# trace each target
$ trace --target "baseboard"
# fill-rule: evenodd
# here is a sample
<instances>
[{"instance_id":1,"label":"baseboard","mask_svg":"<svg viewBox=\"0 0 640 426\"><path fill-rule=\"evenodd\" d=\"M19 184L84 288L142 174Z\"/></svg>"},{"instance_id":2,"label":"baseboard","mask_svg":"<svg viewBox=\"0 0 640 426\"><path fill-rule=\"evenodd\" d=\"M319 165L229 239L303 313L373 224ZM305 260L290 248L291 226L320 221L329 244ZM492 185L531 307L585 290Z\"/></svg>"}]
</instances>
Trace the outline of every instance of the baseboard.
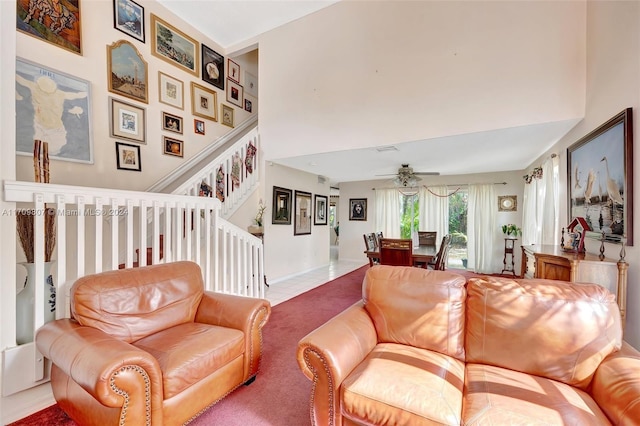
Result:
<instances>
[{"instance_id":1,"label":"baseboard","mask_svg":"<svg viewBox=\"0 0 640 426\"><path fill-rule=\"evenodd\" d=\"M274 280L272 280L267 277L269 285L276 284L283 281L294 278L298 276L303 275L318 269L327 267L331 264L327 262L325 264L292 274L280 277Z\"/></svg>"},{"instance_id":2,"label":"baseboard","mask_svg":"<svg viewBox=\"0 0 640 426\"><path fill-rule=\"evenodd\" d=\"M2 398L2 417L1 424L6 425L24 418L53 405L56 404L52 391L50 383L46 383L30 389L29 389L7 397Z\"/></svg>"}]
</instances>

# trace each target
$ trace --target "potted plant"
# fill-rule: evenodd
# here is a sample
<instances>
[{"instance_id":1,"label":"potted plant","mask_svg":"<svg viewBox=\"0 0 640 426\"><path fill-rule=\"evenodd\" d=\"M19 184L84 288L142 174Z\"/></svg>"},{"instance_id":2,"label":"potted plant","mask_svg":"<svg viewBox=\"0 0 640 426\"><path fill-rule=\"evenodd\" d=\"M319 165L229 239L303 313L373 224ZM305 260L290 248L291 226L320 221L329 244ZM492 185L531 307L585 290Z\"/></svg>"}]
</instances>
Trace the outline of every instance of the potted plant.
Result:
<instances>
[{"instance_id":1,"label":"potted plant","mask_svg":"<svg viewBox=\"0 0 640 426\"><path fill-rule=\"evenodd\" d=\"M266 208L261 199L258 205L258 210L256 215L254 219L254 224L249 226L248 231L253 234L263 234L263 215Z\"/></svg>"},{"instance_id":2,"label":"potted plant","mask_svg":"<svg viewBox=\"0 0 640 426\"><path fill-rule=\"evenodd\" d=\"M512 238L514 239L522 235L522 233L521 228L518 227L514 224L506 224L501 227L503 234L508 238Z\"/></svg>"}]
</instances>

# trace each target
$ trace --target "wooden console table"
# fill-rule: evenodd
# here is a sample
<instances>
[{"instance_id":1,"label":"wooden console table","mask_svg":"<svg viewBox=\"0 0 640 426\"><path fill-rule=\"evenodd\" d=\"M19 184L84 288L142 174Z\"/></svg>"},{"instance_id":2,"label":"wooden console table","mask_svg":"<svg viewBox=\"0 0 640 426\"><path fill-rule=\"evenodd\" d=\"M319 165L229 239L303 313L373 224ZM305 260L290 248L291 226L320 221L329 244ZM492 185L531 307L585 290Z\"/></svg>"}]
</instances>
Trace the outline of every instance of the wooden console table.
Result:
<instances>
[{"instance_id":1,"label":"wooden console table","mask_svg":"<svg viewBox=\"0 0 640 426\"><path fill-rule=\"evenodd\" d=\"M593 283L603 286L616 296L616 300L620 308L623 328L625 323L626 313L627 276L628 264L623 260L617 261L605 258L601 261L597 255L586 253L579 254L562 250L560 246L550 245L534 245L526 246L522 245L522 256L521 273L523 278L536 278L578 282Z\"/></svg>"}]
</instances>

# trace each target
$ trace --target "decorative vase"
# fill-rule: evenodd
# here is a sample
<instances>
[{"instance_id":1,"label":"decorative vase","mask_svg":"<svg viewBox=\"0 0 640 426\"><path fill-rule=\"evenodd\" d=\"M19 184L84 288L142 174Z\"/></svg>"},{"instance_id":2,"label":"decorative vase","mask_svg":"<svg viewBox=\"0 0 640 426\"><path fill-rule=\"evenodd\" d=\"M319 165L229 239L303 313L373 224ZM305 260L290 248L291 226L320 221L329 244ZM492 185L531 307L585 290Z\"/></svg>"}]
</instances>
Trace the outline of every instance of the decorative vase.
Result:
<instances>
[{"instance_id":1,"label":"decorative vase","mask_svg":"<svg viewBox=\"0 0 640 426\"><path fill-rule=\"evenodd\" d=\"M248 232L252 234L262 234L263 232L263 227L258 225L252 225L248 226Z\"/></svg>"},{"instance_id":2,"label":"decorative vase","mask_svg":"<svg viewBox=\"0 0 640 426\"><path fill-rule=\"evenodd\" d=\"M16 298L16 340L18 344L24 344L34 341L34 326L35 286L35 263L29 263L25 262L20 264L24 266L27 272L24 287L18 291ZM55 320L56 298L56 292L51 273L51 269L53 262L44 262L45 290L45 295L46 299L44 305L44 323Z\"/></svg>"}]
</instances>

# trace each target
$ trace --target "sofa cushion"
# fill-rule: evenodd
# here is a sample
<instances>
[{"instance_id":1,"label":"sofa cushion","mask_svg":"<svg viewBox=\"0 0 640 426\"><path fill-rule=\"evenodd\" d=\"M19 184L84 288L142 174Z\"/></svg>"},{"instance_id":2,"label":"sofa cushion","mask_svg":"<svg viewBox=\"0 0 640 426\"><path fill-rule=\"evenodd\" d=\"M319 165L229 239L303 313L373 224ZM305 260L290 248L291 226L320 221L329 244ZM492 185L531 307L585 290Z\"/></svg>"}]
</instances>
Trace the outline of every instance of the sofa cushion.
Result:
<instances>
[{"instance_id":1,"label":"sofa cushion","mask_svg":"<svg viewBox=\"0 0 640 426\"><path fill-rule=\"evenodd\" d=\"M186 322L192 322L203 295L204 289L200 267L192 262L184 261L124 270L110 271L83 277L77 280L71 288L71 311L73 316L80 324L99 329L116 338L130 343L167 328Z\"/></svg>"},{"instance_id":2,"label":"sofa cushion","mask_svg":"<svg viewBox=\"0 0 640 426\"><path fill-rule=\"evenodd\" d=\"M585 392L569 385L549 379L488 365L467 363L466 370L463 410L463 424L467 426L488 425L561 425L599 426L610 425L609 421L592 398Z\"/></svg>"},{"instance_id":3,"label":"sofa cushion","mask_svg":"<svg viewBox=\"0 0 640 426\"><path fill-rule=\"evenodd\" d=\"M578 284L559 281L533 279L522 280L488 277L470 279L468 285L466 341L466 361L476 363L489 364L553 379L584 389L588 386L597 367L608 354L620 348L622 333L620 315L614 296L602 287L594 284Z\"/></svg>"},{"instance_id":4,"label":"sofa cushion","mask_svg":"<svg viewBox=\"0 0 640 426\"><path fill-rule=\"evenodd\" d=\"M159 332L133 343L133 345L149 353L157 359L161 369L163 379L164 399L170 398L207 376L212 374L244 353L244 334L239 330L200 323L185 323Z\"/></svg>"},{"instance_id":5,"label":"sofa cushion","mask_svg":"<svg viewBox=\"0 0 640 426\"><path fill-rule=\"evenodd\" d=\"M464 379L464 363L452 357L435 352L404 345L383 343L377 345L343 382L341 388L342 414L356 423L383 425L410 425L414 426L436 424L457 426L461 424L462 394Z\"/></svg>"},{"instance_id":6,"label":"sofa cushion","mask_svg":"<svg viewBox=\"0 0 640 426\"><path fill-rule=\"evenodd\" d=\"M466 279L461 275L445 271L437 271L418 268L377 265L367 271L363 285L363 299L366 309L374 322L379 342L399 343L432 350L464 360L465 285Z\"/></svg>"}]
</instances>

